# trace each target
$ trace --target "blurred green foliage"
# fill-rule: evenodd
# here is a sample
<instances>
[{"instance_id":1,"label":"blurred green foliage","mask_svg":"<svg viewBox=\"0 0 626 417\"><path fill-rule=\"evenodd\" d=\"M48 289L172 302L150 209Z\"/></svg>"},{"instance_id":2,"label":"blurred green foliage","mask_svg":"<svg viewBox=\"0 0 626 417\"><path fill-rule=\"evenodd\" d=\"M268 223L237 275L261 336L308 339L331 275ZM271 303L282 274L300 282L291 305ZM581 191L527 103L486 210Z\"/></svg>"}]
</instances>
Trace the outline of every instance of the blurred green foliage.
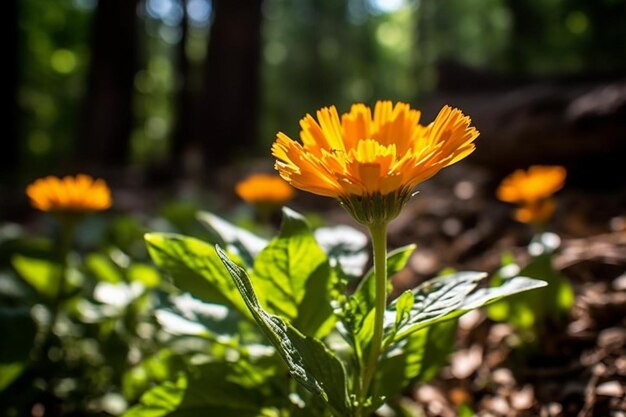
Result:
<instances>
[{"instance_id":1,"label":"blurred green foliage","mask_svg":"<svg viewBox=\"0 0 626 417\"><path fill-rule=\"evenodd\" d=\"M279 235L270 241L207 212L197 213L198 222L180 221L190 206L171 203L155 219L94 215L79 225L72 250L64 257L53 239L33 236L7 224L0 231L0 330L5 336L0 346L0 416L17 417L39 409L51 416L186 416L191 414L253 416L330 416L318 394L340 415L353 415L355 411L347 387L354 392L372 334L373 301L371 293L374 271L364 273L368 260L365 235L347 226L325 227L313 231L304 217L285 207ZM497 288L472 291L483 274L463 272L425 282L388 305L389 321L386 326L385 353L368 408L371 412L387 400L394 409L396 396L405 386L433 379L445 363L454 343L457 316L511 294L541 286L542 282L516 277ZM388 271L391 276L404 268L416 246L410 245L389 253ZM199 238L182 235L180 231L193 229ZM362 274L364 282L349 294ZM229 253L215 250L215 245L224 247ZM145 238L147 249L136 245ZM151 227L158 230L144 235Z\"/></svg>"},{"instance_id":2,"label":"blurred green foliage","mask_svg":"<svg viewBox=\"0 0 626 417\"><path fill-rule=\"evenodd\" d=\"M43 175L48 173L51 167L55 167L69 153L77 139L77 122L80 118L80 105L84 97L87 70L89 63L89 50L88 35L94 2L65 0L51 2L40 0L24 0L19 2L18 18L19 26L19 57L20 85L17 98L21 111L20 125L21 129L20 140L24 170L35 175Z\"/></svg>"},{"instance_id":3,"label":"blurred green foliage","mask_svg":"<svg viewBox=\"0 0 626 417\"><path fill-rule=\"evenodd\" d=\"M335 104L343 111L354 101L371 102L378 98L414 101L437 89L439 62L451 61L502 74L530 76L619 72L626 68L626 49L625 2L621 0L586 1L582 0L517 1L497 0L264 0L262 4L261 87L258 124L258 148L265 151L278 129L292 135L297 133L296 119L324 105ZM19 105L22 111L20 134L25 172L32 176L46 173L63 161L81 139L79 125L90 56L91 22L98 2L94 0L24 0L19 2L20 56L20 74ZM140 32L140 64L135 77L135 127L131 138L133 163L143 165L165 160L177 120L177 96L182 84L177 58L182 50L189 62L187 83L193 96L201 91L213 7L211 0L146 0L140 3L137 28ZM187 32L183 38L183 25L186 16Z\"/></svg>"},{"instance_id":4,"label":"blurred green foliage","mask_svg":"<svg viewBox=\"0 0 626 417\"><path fill-rule=\"evenodd\" d=\"M508 323L516 329L522 339L530 344L541 346L542 341L549 340L549 333L564 326L575 301L575 296L573 286L567 278L552 266L553 257L560 245L560 238L552 233L540 233L535 236L529 245L530 260L522 267L517 264L515 258L509 253L502 256L502 267L491 277L490 286L500 286L512 277L519 275L543 279L548 283L547 287L538 290L532 294L519 294L494 304L487 308L488 317L494 321Z\"/></svg>"}]
</instances>

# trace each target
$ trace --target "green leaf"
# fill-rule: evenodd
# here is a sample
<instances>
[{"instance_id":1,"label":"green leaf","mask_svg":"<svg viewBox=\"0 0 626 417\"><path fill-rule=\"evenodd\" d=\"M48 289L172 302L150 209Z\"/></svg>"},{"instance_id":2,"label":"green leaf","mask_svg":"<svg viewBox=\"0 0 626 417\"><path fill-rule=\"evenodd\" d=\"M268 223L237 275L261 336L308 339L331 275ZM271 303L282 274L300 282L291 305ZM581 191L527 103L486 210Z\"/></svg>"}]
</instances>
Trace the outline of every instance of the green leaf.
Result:
<instances>
[{"instance_id":1,"label":"green leaf","mask_svg":"<svg viewBox=\"0 0 626 417\"><path fill-rule=\"evenodd\" d=\"M44 259L27 257L20 255L15 255L12 259L12 264L18 274L40 294L45 297L50 298L56 297L58 290L60 275L60 268L57 263Z\"/></svg>"},{"instance_id":2,"label":"green leaf","mask_svg":"<svg viewBox=\"0 0 626 417\"><path fill-rule=\"evenodd\" d=\"M329 297L329 280L331 275L327 257L316 241L305 218L292 210L283 208L283 220L279 236L271 241L255 259L253 279L263 306L271 313L283 316L302 332L309 335L317 335L318 331L332 315Z\"/></svg>"},{"instance_id":3,"label":"green leaf","mask_svg":"<svg viewBox=\"0 0 626 417\"><path fill-rule=\"evenodd\" d=\"M151 389L142 396L138 405L127 411L123 417L166 417L219 416L272 417L278 416L276 410L265 406L266 398L276 397L277 393L271 391L271 385L267 383L266 375L260 370L243 364L228 362L212 362L192 368L189 375L179 377L176 382L166 382Z\"/></svg>"},{"instance_id":4,"label":"green leaf","mask_svg":"<svg viewBox=\"0 0 626 417\"><path fill-rule=\"evenodd\" d=\"M413 400L406 397L401 397L396 403L392 405L397 416L400 417L425 417L424 409L418 404Z\"/></svg>"},{"instance_id":5,"label":"green leaf","mask_svg":"<svg viewBox=\"0 0 626 417\"><path fill-rule=\"evenodd\" d=\"M575 298L573 289L568 279L552 267L552 257L550 253L546 253L532 259L530 263L520 271L520 275L541 279L547 282L548 286L540 291L541 295L535 294L535 300L542 299L545 308L542 312L556 321L558 321L562 316L567 314L573 305ZM551 303L545 303L545 299L553 301Z\"/></svg>"},{"instance_id":6,"label":"green leaf","mask_svg":"<svg viewBox=\"0 0 626 417\"><path fill-rule=\"evenodd\" d=\"M256 257L268 244L267 240L256 235L249 231L236 226L217 216L209 212L198 212L196 215L197 220L211 232L215 234L217 238L215 243L225 246L231 252L236 254L245 262L248 267L252 266Z\"/></svg>"},{"instance_id":7,"label":"green leaf","mask_svg":"<svg viewBox=\"0 0 626 417\"><path fill-rule=\"evenodd\" d=\"M148 288L154 288L158 286L161 281L161 277L158 271L152 266L144 263L134 262L129 266L127 273L128 280L131 282L139 282Z\"/></svg>"},{"instance_id":8,"label":"green leaf","mask_svg":"<svg viewBox=\"0 0 626 417\"><path fill-rule=\"evenodd\" d=\"M441 322L414 332L402 341L388 348L381 360L375 381L373 398L379 400L373 404L373 408L377 408L382 402L384 398L388 399L396 395L411 382L427 382L436 376L439 371L447 362L448 357L454 346L457 322L456 320Z\"/></svg>"},{"instance_id":9,"label":"green leaf","mask_svg":"<svg viewBox=\"0 0 626 417\"><path fill-rule=\"evenodd\" d=\"M241 315L221 304L206 303L186 293L185 294L169 297L167 304L164 303L167 308L160 308L155 311L155 317L165 332L176 335L201 336L199 337L210 336L214 339L218 337L225 342L229 341L237 335L240 331Z\"/></svg>"},{"instance_id":10,"label":"green leaf","mask_svg":"<svg viewBox=\"0 0 626 417\"><path fill-rule=\"evenodd\" d=\"M459 272L452 275L437 277L423 283L412 291L414 297L414 301L409 320L395 332L394 325L397 312L397 299L388 305L388 310L395 312L396 314L389 314L394 319L387 318L385 326L388 332L397 333L396 339L401 339L405 336L426 326L445 316L459 308L468 294L475 289L479 281L485 277L486 273L476 272Z\"/></svg>"},{"instance_id":11,"label":"green leaf","mask_svg":"<svg viewBox=\"0 0 626 417\"><path fill-rule=\"evenodd\" d=\"M146 357L138 364L127 370L122 377L122 391L125 398L133 402L150 387L171 379L175 376L176 372L174 368L173 354L170 349L163 349L150 356Z\"/></svg>"},{"instance_id":12,"label":"green leaf","mask_svg":"<svg viewBox=\"0 0 626 417\"><path fill-rule=\"evenodd\" d=\"M261 306L249 278L244 270L231 261L225 253L217 246L216 250L218 255L233 278L246 304L260 327L285 361L292 376L303 386L308 390L322 398L337 417L343 417L352 415L348 397L345 370L339 359L318 340L312 337L304 335L279 317L267 313Z\"/></svg>"},{"instance_id":13,"label":"green leaf","mask_svg":"<svg viewBox=\"0 0 626 417\"><path fill-rule=\"evenodd\" d=\"M184 412L177 413L178 407L182 401L188 381L182 376L176 383L166 382L151 389L142 396L139 404L131 408L124 413L122 417L172 417L176 416L181 417L185 415Z\"/></svg>"},{"instance_id":14,"label":"green leaf","mask_svg":"<svg viewBox=\"0 0 626 417\"><path fill-rule=\"evenodd\" d=\"M535 322L536 313L531 307L530 303L518 302L527 298L531 301L535 295L529 296L522 294L518 294L500 302L492 303L486 310L488 317L492 320L499 322L507 322L519 329L523 330L532 329ZM508 252L502 255L501 263L502 267L491 277L489 285L493 287L499 286L506 280L518 275L520 270L513 255Z\"/></svg>"},{"instance_id":15,"label":"green leaf","mask_svg":"<svg viewBox=\"0 0 626 417\"><path fill-rule=\"evenodd\" d=\"M14 381L22 374L26 367L26 362L11 362L9 363L0 363L0 392L10 385Z\"/></svg>"},{"instance_id":16,"label":"green leaf","mask_svg":"<svg viewBox=\"0 0 626 417\"><path fill-rule=\"evenodd\" d=\"M101 254L93 253L88 255L85 261L85 265L87 268L98 280L115 284L123 281L122 275L119 269L107 256Z\"/></svg>"},{"instance_id":17,"label":"green leaf","mask_svg":"<svg viewBox=\"0 0 626 417\"><path fill-rule=\"evenodd\" d=\"M396 300L396 315L395 324L396 328L400 328L402 325L410 320L411 314L410 314L413 307L414 301L414 294L410 291L406 291Z\"/></svg>"},{"instance_id":18,"label":"green leaf","mask_svg":"<svg viewBox=\"0 0 626 417\"><path fill-rule=\"evenodd\" d=\"M458 417L472 417L476 415L474 411L468 404L464 403L459 406L458 413Z\"/></svg>"},{"instance_id":19,"label":"green leaf","mask_svg":"<svg viewBox=\"0 0 626 417\"><path fill-rule=\"evenodd\" d=\"M405 295L391 303L385 318L385 354L379 375L379 387L375 399L398 392L411 379L424 381L434 377L446 360L453 344L456 321L452 320L469 311L491 303L509 295L544 286L545 282L523 277L516 277L495 288L482 288L472 293L485 274L474 272L460 272L448 276L435 278L424 283L410 292L414 297L409 319L405 320L408 302L404 299Z\"/></svg>"},{"instance_id":20,"label":"green leaf","mask_svg":"<svg viewBox=\"0 0 626 417\"><path fill-rule=\"evenodd\" d=\"M218 406L234 410L238 410L256 413L260 409L264 399L261 391L254 388L264 382L262 377L257 381L255 375L246 373L251 370L232 362L212 362L194 368L183 406L192 404Z\"/></svg>"},{"instance_id":21,"label":"green leaf","mask_svg":"<svg viewBox=\"0 0 626 417\"><path fill-rule=\"evenodd\" d=\"M424 349L419 362L409 357L409 362L415 365L407 368L407 377L412 380L422 383L427 382L435 378L443 366L447 364L449 356L454 349L458 320L449 320L434 324L415 333L424 332L426 336L422 335ZM410 350L407 354L411 355Z\"/></svg>"},{"instance_id":22,"label":"green leaf","mask_svg":"<svg viewBox=\"0 0 626 417\"><path fill-rule=\"evenodd\" d=\"M508 281L508 270L512 270L520 275L544 280L549 285L533 294L519 294L490 306L487 312L489 317L495 321L505 321L520 329L529 330L548 319L558 322L568 313L574 303L574 291L569 281L552 267L552 257L550 252L535 257L520 271L512 258L503 262L503 267L492 278L490 282L492 286L500 285Z\"/></svg>"},{"instance_id":23,"label":"green leaf","mask_svg":"<svg viewBox=\"0 0 626 417\"><path fill-rule=\"evenodd\" d=\"M330 263L333 268L338 267L347 277L361 277L366 266L369 256L367 249L368 239L367 235L352 227L345 225L337 225L339 226L317 228L313 233L317 242L327 255Z\"/></svg>"},{"instance_id":24,"label":"green leaf","mask_svg":"<svg viewBox=\"0 0 626 417\"><path fill-rule=\"evenodd\" d=\"M386 320L385 326L387 334L397 341L420 329L439 321L448 320L459 316L468 311L487 305L507 296L545 286L545 282L525 277L515 277L503 283L500 287L482 288L472 293L478 283L487 274L476 272L459 272L452 275L434 278L422 284L412 291L414 295L414 303L409 321L396 331L395 326L395 316L391 313ZM397 300L389 305L388 310L396 311Z\"/></svg>"},{"instance_id":25,"label":"green leaf","mask_svg":"<svg viewBox=\"0 0 626 417\"><path fill-rule=\"evenodd\" d=\"M251 318L250 314L242 300L231 278L222 266L221 262L217 256L213 247L197 239L176 234L156 233L146 234L145 238L150 255L156 264L170 274L176 286L182 290L188 292L205 301L219 303L233 307L247 317Z\"/></svg>"},{"instance_id":26,"label":"green leaf","mask_svg":"<svg viewBox=\"0 0 626 417\"><path fill-rule=\"evenodd\" d=\"M468 311L473 310L488 305L506 297L531 290L547 286L548 284L544 281L522 276L518 276L507 280L498 287L481 288L471 294L465 299L455 315L460 315Z\"/></svg>"}]
</instances>

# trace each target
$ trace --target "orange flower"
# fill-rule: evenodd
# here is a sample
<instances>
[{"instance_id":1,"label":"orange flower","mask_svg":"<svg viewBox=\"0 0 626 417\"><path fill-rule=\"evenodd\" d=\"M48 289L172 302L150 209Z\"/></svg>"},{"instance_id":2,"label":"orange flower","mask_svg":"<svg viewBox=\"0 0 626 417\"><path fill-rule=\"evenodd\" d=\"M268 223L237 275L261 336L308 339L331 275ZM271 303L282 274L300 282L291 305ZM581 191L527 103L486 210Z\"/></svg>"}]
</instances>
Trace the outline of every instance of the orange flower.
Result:
<instances>
[{"instance_id":1,"label":"orange flower","mask_svg":"<svg viewBox=\"0 0 626 417\"><path fill-rule=\"evenodd\" d=\"M237 184L235 190L239 197L245 201L252 204L273 205L279 206L292 199L294 195L294 189L279 177L274 175L260 174L256 174L250 176Z\"/></svg>"},{"instance_id":2,"label":"orange flower","mask_svg":"<svg viewBox=\"0 0 626 417\"><path fill-rule=\"evenodd\" d=\"M503 180L497 191L497 197L503 201L519 205L514 214L515 219L524 223L543 223L551 217L557 205L551 196L563 187L566 176L566 168L559 166L531 166L527 171L517 170Z\"/></svg>"},{"instance_id":3,"label":"orange flower","mask_svg":"<svg viewBox=\"0 0 626 417\"><path fill-rule=\"evenodd\" d=\"M551 197L531 204L529 203L522 205L514 210L513 216L516 220L522 223L545 223L553 215L556 208L556 202Z\"/></svg>"},{"instance_id":4,"label":"orange flower","mask_svg":"<svg viewBox=\"0 0 626 417\"><path fill-rule=\"evenodd\" d=\"M26 192L31 201L31 205L38 210L49 212L80 213L85 213L105 210L111 206L111 197L110 190L105 181L100 179L96 180L89 176L84 174L80 174L75 177L67 176L61 179L57 177L51 176L36 180L27 187Z\"/></svg>"},{"instance_id":5,"label":"orange flower","mask_svg":"<svg viewBox=\"0 0 626 417\"><path fill-rule=\"evenodd\" d=\"M389 101L377 101L374 111L362 104L354 104L349 112L340 117L334 105L317 111L317 120L310 115L306 115L301 121L300 144L279 131L271 152L277 159L275 167L283 178L295 187L319 195L338 198L355 218L364 224L395 217L417 185L433 176L442 169L468 156L476 148L473 143L479 132L470 125L470 119L457 109L445 106L431 124L424 126L419 123L421 113L404 103L393 103Z\"/></svg>"}]
</instances>

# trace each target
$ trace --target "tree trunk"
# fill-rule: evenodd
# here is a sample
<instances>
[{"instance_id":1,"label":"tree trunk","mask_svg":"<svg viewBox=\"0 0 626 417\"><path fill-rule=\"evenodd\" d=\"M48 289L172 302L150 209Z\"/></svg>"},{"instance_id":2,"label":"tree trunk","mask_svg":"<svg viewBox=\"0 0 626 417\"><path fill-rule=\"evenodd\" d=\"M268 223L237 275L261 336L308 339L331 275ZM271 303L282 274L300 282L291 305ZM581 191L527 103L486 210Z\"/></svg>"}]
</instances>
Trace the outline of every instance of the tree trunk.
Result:
<instances>
[{"instance_id":1,"label":"tree trunk","mask_svg":"<svg viewBox=\"0 0 626 417\"><path fill-rule=\"evenodd\" d=\"M234 156L249 153L255 144L256 134L256 122L259 80L259 67L261 36L261 8L262 0L213 0L214 18L210 33L203 99L195 122L194 141L202 146L204 159L207 163L222 164L231 160Z\"/></svg>"},{"instance_id":2,"label":"tree trunk","mask_svg":"<svg viewBox=\"0 0 626 417\"><path fill-rule=\"evenodd\" d=\"M186 169L185 164L185 156L190 151L191 145L192 123L194 119L193 113L196 109L195 100L190 87L190 64L186 52L186 46L188 38L189 28L188 16L186 10L187 4L187 0L181 0L181 5L183 9L183 16L181 22L181 38L176 50L175 61L176 69L180 82L175 101L176 120L170 148L169 162L173 164L176 169Z\"/></svg>"},{"instance_id":3,"label":"tree trunk","mask_svg":"<svg viewBox=\"0 0 626 417\"><path fill-rule=\"evenodd\" d=\"M133 122L133 86L137 60L137 10L138 0L104 0L98 2L92 34L92 52L84 119L83 135L79 140L78 147L79 165L85 165L90 167L107 165L120 166L127 161L130 139Z\"/></svg>"},{"instance_id":4,"label":"tree trunk","mask_svg":"<svg viewBox=\"0 0 626 417\"><path fill-rule=\"evenodd\" d=\"M18 0L8 0L3 3L5 19L2 29L5 63L1 85L0 96L6 104L2 107L5 120L2 122L4 139L2 152L0 152L0 184L6 184L10 186L16 179L20 150L18 134L18 115L17 96L19 79L18 28Z\"/></svg>"},{"instance_id":5,"label":"tree trunk","mask_svg":"<svg viewBox=\"0 0 626 417\"><path fill-rule=\"evenodd\" d=\"M512 27L510 44L508 52L509 56L508 64L513 73L523 74L528 70L527 60L528 54L535 46L535 42L543 35L536 33L543 28L537 24L539 16L534 11L532 6L527 2L516 0L507 0L507 5L512 18Z\"/></svg>"}]
</instances>

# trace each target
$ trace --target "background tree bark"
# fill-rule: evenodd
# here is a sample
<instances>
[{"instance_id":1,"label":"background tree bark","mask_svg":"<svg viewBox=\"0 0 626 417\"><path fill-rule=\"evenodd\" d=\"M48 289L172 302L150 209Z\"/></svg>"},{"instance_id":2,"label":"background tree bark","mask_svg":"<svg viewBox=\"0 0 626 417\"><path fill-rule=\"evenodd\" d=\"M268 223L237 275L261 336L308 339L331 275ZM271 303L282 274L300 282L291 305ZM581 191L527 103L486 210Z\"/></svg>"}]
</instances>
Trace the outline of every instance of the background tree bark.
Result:
<instances>
[{"instance_id":1,"label":"background tree bark","mask_svg":"<svg viewBox=\"0 0 626 417\"><path fill-rule=\"evenodd\" d=\"M0 96L5 104L2 108L4 109L3 133L4 137L2 153L0 151L0 184L6 184L10 186L16 179L17 170L20 157L20 150L18 134L18 118L19 114L17 97L19 80L18 25L18 0L8 0L3 3L5 20L1 30L4 48L5 63L1 85Z\"/></svg>"},{"instance_id":2,"label":"background tree bark","mask_svg":"<svg viewBox=\"0 0 626 417\"><path fill-rule=\"evenodd\" d=\"M100 166L104 165L119 166L127 162L133 119L133 86L137 63L137 10L138 0L107 0L98 2L93 28L91 65L88 77L88 89L85 102L83 135L78 140L78 149L79 165Z\"/></svg>"},{"instance_id":3,"label":"background tree bark","mask_svg":"<svg viewBox=\"0 0 626 417\"><path fill-rule=\"evenodd\" d=\"M261 42L262 0L213 0L214 19L210 32L204 86L204 91L198 116L194 122L194 142L202 145L205 162L213 164L223 164L240 154L249 154L256 142L257 103L259 95L259 67Z\"/></svg>"},{"instance_id":4,"label":"background tree bark","mask_svg":"<svg viewBox=\"0 0 626 417\"><path fill-rule=\"evenodd\" d=\"M176 48L175 63L179 81L176 101L177 105L176 110L176 124L172 139L171 153L171 157L177 164L182 157L189 140L189 125L191 117L189 113L192 109L189 87L189 62L186 52L186 47L188 36L188 18L186 10L187 4L187 0L181 0L181 4L183 11L183 16L181 22L181 38Z\"/></svg>"},{"instance_id":5,"label":"background tree bark","mask_svg":"<svg viewBox=\"0 0 626 417\"><path fill-rule=\"evenodd\" d=\"M168 165L178 173L186 176L198 173L201 169L194 164L194 160L201 160L201 158L190 158L192 154L196 153L199 147L194 141L194 124L199 108L197 89L193 87L192 74L196 69L192 67L186 50L190 30L187 9L188 0L179 0L183 10L183 16L181 22L181 38L176 48L175 55L175 64L179 82L175 99L176 105L175 116L176 120L171 143Z\"/></svg>"}]
</instances>

